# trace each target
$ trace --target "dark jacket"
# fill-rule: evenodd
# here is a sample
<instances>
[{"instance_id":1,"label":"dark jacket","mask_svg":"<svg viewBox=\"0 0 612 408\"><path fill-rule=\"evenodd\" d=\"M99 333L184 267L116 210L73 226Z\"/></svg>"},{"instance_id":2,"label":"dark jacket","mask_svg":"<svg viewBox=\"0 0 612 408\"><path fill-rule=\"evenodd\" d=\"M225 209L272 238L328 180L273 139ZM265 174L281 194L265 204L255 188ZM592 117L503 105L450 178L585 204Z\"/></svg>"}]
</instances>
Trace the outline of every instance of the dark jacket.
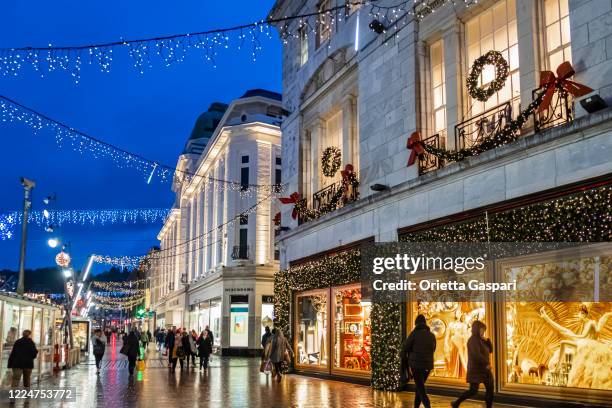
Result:
<instances>
[{"instance_id":1,"label":"dark jacket","mask_svg":"<svg viewBox=\"0 0 612 408\"><path fill-rule=\"evenodd\" d=\"M266 332L262 337L261 344L264 349L265 347L266 343L271 340L272 334L271 332Z\"/></svg>"},{"instance_id":2,"label":"dark jacket","mask_svg":"<svg viewBox=\"0 0 612 408\"><path fill-rule=\"evenodd\" d=\"M436 339L434 335L426 324L417 324L406 340L404 347L403 355L407 357L408 364L411 368L431 370L434 366L434 353L436 349Z\"/></svg>"},{"instance_id":3,"label":"dark jacket","mask_svg":"<svg viewBox=\"0 0 612 408\"><path fill-rule=\"evenodd\" d=\"M165 347L170 350L174 348L175 337L175 333L171 331L170 331L166 334L165 341Z\"/></svg>"},{"instance_id":4,"label":"dark jacket","mask_svg":"<svg viewBox=\"0 0 612 408\"><path fill-rule=\"evenodd\" d=\"M139 340L135 333L131 332L127 337L127 343L126 343L128 347L127 351L127 355L128 357L137 358L139 354L140 348Z\"/></svg>"},{"instance_id":5,"label":"dark jacket","mask_svg":"<svg viewBox=\"0 0 612 408\"><path fill-rule=\"evenodd\" d=\"M200 336L200 337L197 341L198 352L200 357L209 357L212 352L212 343L210 335L205 337L204 336Z\"/></svg>"},{"instance_id":6,"label":"dark jacket","mask_svg":"<svg viewBox=\"0 0 612 408\"><path fill-rule=\"evenodd\" d=\"M184 355L188 355L187 356L191 354L191 351L189 339L190 335L183 335L181 338L181 343L184 354Z\"/></svg>"},{"instance_id":7,"label":"dark jacket","mask_svg":"<svg viewBox=\"0 0 612 408\"><path fill-rule=\"evenodd\" d=\"M493 350L492 344L489 339L482 339L479 332L480 327L486 327L481 321L475 321L472 327L472 334L467 343L468 359L466 381L469 383L483 383L493 381L493 376L490 367L490 360L489 356Z\"/></svg>"},{"instance_id":8,"label":"dark jacket","mask_svg":"<svg viewBox=\"0 0 612 408\"><path fill-rule=\"evenodd\" d=\"M13 347L8 360L7 368L28 369L33 369L34 365L33 361L37 357L38 352L32 339L24 337L22 337L13 344Z\"/></svg>"}]
</instances>

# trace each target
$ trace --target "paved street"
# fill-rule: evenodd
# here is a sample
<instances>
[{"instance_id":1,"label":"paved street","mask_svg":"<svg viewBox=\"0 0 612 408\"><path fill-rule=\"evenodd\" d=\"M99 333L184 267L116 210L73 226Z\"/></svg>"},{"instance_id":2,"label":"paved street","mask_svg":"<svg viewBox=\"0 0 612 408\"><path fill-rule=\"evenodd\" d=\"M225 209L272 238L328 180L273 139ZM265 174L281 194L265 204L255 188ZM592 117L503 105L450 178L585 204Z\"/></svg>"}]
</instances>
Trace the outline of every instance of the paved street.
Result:
<instances>
[{"instance_id":1,"label":"paved street","mask_svg":"<svg viewBox=\"0 0 612 408\"><path fill-rule=\"evenodd\" d=\"M57 377L45 381L39 388L77 386L77 403L54 403L33 401L25 405L31 407L114 407L167 407L171 406L192 407L391 407L411 407L413 394L377 392L368 387L340 382L323 380L297 375L287 375L280 385L258 372L258 359L214 357L208 373L197 370L169 372L165 359L161 359L151 346L147 356L147 369L143 372L136 372L131 380L128 376L127 360L118 352L119 348L107 351L100 376L96 375L94 362L90 361L63 372ZM449 398L433 397L433 407L449 407ZM483 403L474 402L461 405L467 408L484 407ZM23 402L18 402L15 407L25 406Z\"/></svg>"}]
</instances>

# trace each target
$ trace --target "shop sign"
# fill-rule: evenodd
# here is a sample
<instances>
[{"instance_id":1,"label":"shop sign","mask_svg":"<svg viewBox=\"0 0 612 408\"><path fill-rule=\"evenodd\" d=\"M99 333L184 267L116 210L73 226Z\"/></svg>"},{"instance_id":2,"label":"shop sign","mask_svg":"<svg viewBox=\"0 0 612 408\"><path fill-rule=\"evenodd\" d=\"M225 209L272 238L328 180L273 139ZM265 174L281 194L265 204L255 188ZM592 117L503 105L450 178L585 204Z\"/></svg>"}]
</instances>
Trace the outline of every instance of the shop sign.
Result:
<instances>
[{"instance_id":1,"label":"shop sign","mask_svg":"<svg viewBox=\"0 0 612 408\"><path fill-rule=\"evenodd\" d=\"M269 303L274 303L274 297L270 295L263 295L262 298L262 303L266 303L271 304Z\"/></svg>"}]
</instances>

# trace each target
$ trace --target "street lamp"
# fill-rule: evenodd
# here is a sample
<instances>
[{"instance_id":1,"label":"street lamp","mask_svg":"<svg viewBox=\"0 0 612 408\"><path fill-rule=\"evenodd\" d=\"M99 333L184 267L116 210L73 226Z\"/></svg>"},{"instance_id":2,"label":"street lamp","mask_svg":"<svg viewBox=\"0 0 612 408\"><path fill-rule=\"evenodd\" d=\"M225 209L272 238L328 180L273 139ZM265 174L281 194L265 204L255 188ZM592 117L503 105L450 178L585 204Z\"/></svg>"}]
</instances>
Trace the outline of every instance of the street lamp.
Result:
<instances>
[{"instance_id":1,"label":"street lamp","mask_svg":"<svg viewBox=\"0 0 612 408\"><path fill-rule=\"evenodd\" d=\"M72 276L72 270L69 268L65 268L64 267L63 272L64 277L68 279L69 278Z\"/></svg>"},{"instance_id":2,"label":"street lamp","mask_svg":"<svg viewBox=\"0 0 612 408\"><path fill-rule=\"evenodd\" d=\"M59 240L56 238L50 238L47 242L50 248L56 248L59 244Z\"/></svg>"}]
</instances>

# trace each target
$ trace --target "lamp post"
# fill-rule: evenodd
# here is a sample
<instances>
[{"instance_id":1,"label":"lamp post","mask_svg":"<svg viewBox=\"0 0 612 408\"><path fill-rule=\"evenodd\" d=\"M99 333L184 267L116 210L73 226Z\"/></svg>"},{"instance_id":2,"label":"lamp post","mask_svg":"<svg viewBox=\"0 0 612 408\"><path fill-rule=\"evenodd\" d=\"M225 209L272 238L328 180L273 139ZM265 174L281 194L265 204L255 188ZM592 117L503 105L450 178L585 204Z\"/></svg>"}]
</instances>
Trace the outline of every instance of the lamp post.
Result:
<instances>
[{"instance_id":1,"label":"lamp post","mask_svg":"<svg viewBox=\"0 0 612 408\"><path fill-rule=\"evenodd\" d=\"M17 294L23 295L24 293L25 258L26 254L27 230L28 217L31 204L31 191L35 186L35 182L21 176L21 183L24 188L24 203L22 225L22 231L20 252L19 271L17 290Z\"/></svg>"}]
</instances>

